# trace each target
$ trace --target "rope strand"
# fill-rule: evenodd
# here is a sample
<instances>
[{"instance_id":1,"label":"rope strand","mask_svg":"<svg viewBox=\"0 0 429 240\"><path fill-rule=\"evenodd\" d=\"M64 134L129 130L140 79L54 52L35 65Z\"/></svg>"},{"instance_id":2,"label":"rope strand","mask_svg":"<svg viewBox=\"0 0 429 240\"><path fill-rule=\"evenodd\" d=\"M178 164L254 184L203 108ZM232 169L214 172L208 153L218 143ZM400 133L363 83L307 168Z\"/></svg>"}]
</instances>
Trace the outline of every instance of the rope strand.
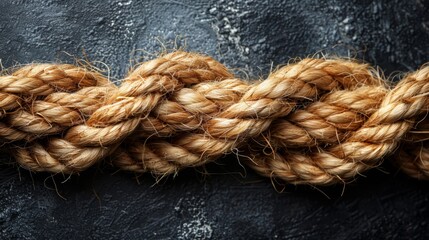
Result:
<instances>
[{"instance_id":1,"label":"rope strand","mask_svg":"<svg viewBox=\"0 0 429 240\"><path fill-rule=\"evenodd\" d=\"M426 117L429 110L429 66L407 75L393 87L368 65L342 59L306 59L285 66L270 74L266 80L250 83L237 78L224 66L210 57L178 51L141 64L127 76L118 88L99 73L80 67L64 64L34 64L23 67L8 75L0 76L0 141L22 167L34 171L77 173L109 157L117 167L134 172L149 172L160 175L173 174L183 168L203 165L226 154L239 153L245 163L262 175L281 179L291 183L324 185L348 181L367 170L379 166L385 157L393 155L392 161L407 174L418 179L429 179L429 121Z\"/></svg>"}]
</instances>

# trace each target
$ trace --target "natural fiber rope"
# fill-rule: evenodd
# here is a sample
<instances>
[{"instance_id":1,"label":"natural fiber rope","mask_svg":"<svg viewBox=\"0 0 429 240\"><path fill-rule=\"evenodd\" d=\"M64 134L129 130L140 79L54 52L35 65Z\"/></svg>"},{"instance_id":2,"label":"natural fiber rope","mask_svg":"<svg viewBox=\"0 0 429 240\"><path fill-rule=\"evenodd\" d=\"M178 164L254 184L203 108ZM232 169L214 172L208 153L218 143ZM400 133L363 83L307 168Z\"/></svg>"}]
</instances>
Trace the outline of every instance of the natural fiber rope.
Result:
<instances>
[{"instance_id":1,"label":"natural fiber rope","mask_svg":"<svg viewBox=\"0 0 429 240\"><path fill-rule=\"evenodd\" d=\"M393 88L368 65L342 59L307 59L285 66L270 74L266 80L250 83L234 77L226 67L209 57L180 51L168 54L142 64L128 75L118 88L99 73L68 64L32 64L21 68L9 75L0 76L0 141L21 166L32 171L44 171L56 173L74 173L82 171L104 159L111 159L114 164L123 169L138 172L151 172L158 175L172 174L183 168L203 165L226 154L235 153L248 165L263 175L282 179L291 183L305 183L321 185L347 181L366 170L377 167L386 156L390 155L397 165L410 176L421 179L429 179L429 120L427 116L429 109L429 66L407 75Z\"/></svg>"}]
</instances>

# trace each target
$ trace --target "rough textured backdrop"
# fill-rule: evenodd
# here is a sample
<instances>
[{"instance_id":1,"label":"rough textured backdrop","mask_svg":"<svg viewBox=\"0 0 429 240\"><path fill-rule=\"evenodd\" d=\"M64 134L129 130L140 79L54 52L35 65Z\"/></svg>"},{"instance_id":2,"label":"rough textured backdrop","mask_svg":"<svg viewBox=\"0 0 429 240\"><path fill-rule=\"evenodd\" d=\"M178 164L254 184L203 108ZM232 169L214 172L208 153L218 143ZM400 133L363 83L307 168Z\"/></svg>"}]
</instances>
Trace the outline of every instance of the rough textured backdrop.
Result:
<instances>
[{"instance_id":1,"label":"rough textured backdrop","mask_svg":"<svg viewBox=\"0 0 429 240\"><path fill-rule=\"evenodd\" d=\"M304 239L312 238L349 239L385 238L429 239L429 183L409 179L386 164L349 185L318 188L275 184L240 166L233 156L208 166L205 176L194 170L183 171L174 179L163 180L158 185L149 174L137 177L132 174L108 169L95 168L65 181L63 177L32 173L0 164L0 238L41 239L99 238L103 239L134 238L165 239L226 238L250 239L279 238ZM318 53L355 57L381 67L388 75L415 69L429 59L429 1L422 0L402 1L322 1L298 0L198 1L188 0L142 1L130 0L94 1L2 0L0 4L0 59L4 67L37 61L59 61L72 62L77 58L85 58L107 71L113 81L120 80L131 66L139 61L151 58L160 51L179 47L212 55L241 75L256 78L265 77L273 65L287 62L292 57L302 57ZM6 160L10 157L3 154L1 159Z\"/></svg>"}]
</instances>

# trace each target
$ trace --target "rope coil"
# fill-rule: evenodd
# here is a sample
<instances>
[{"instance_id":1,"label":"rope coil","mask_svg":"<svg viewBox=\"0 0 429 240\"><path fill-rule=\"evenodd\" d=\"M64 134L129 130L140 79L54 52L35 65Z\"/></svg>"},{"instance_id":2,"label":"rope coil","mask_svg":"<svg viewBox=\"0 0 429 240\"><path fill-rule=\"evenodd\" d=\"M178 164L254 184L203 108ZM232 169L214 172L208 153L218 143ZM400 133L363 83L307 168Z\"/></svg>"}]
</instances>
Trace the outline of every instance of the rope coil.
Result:
<instances>
[{"instance_id":1,"label":"rope coil","mask_svg":"<svg viewBox=\"0 0 429 240\"><path fill-rule=\"evenodd\" d=\"M98 72L67 64L34 64L22 67L9 75L0 75L0 141L21 166L32 171L74 173L83 171L96 163L108 158L121 169L137 172L151 172L158 175L174 174L182 168L199 166L215 160L226 154L239 153L245 163L262 175L281 179L291 183L323 185L347 181L367 170L378 166L388 155L406 174L419 179L429 179L429 121L426 117L429 110L429 66L408 74L393 87L368 65L342 59L306 59L285 66L270 74L266 80L250 83L233 76L224 65L207 56L177 51L143 63L126 77L118 88Z\"/></svg>"}]
</instances>

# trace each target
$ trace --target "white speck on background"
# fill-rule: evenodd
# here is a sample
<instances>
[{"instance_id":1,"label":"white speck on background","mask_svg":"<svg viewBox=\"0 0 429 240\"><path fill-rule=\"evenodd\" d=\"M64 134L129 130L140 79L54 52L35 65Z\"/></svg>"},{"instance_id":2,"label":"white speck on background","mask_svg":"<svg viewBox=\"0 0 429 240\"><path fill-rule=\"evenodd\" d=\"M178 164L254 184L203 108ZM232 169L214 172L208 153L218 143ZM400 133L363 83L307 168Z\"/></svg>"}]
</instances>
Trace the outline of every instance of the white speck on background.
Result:
<instances>
[{"instance_id":1,"label":"white speck on background","mask_svg":"<svg viewBox=\"0 0 429 240\"><path fill-rule=\"evenodd\" d=\"M213 231L212 227L214 223L210 221L207 217L207 213L205 209L205 203L202 199L198 199L194 197L190 198L181 199L175 207L175 211L183 210L186 215L190 214L189 220L178 226L178 239L211 239Z\"/></svg>"}]
</instances>

